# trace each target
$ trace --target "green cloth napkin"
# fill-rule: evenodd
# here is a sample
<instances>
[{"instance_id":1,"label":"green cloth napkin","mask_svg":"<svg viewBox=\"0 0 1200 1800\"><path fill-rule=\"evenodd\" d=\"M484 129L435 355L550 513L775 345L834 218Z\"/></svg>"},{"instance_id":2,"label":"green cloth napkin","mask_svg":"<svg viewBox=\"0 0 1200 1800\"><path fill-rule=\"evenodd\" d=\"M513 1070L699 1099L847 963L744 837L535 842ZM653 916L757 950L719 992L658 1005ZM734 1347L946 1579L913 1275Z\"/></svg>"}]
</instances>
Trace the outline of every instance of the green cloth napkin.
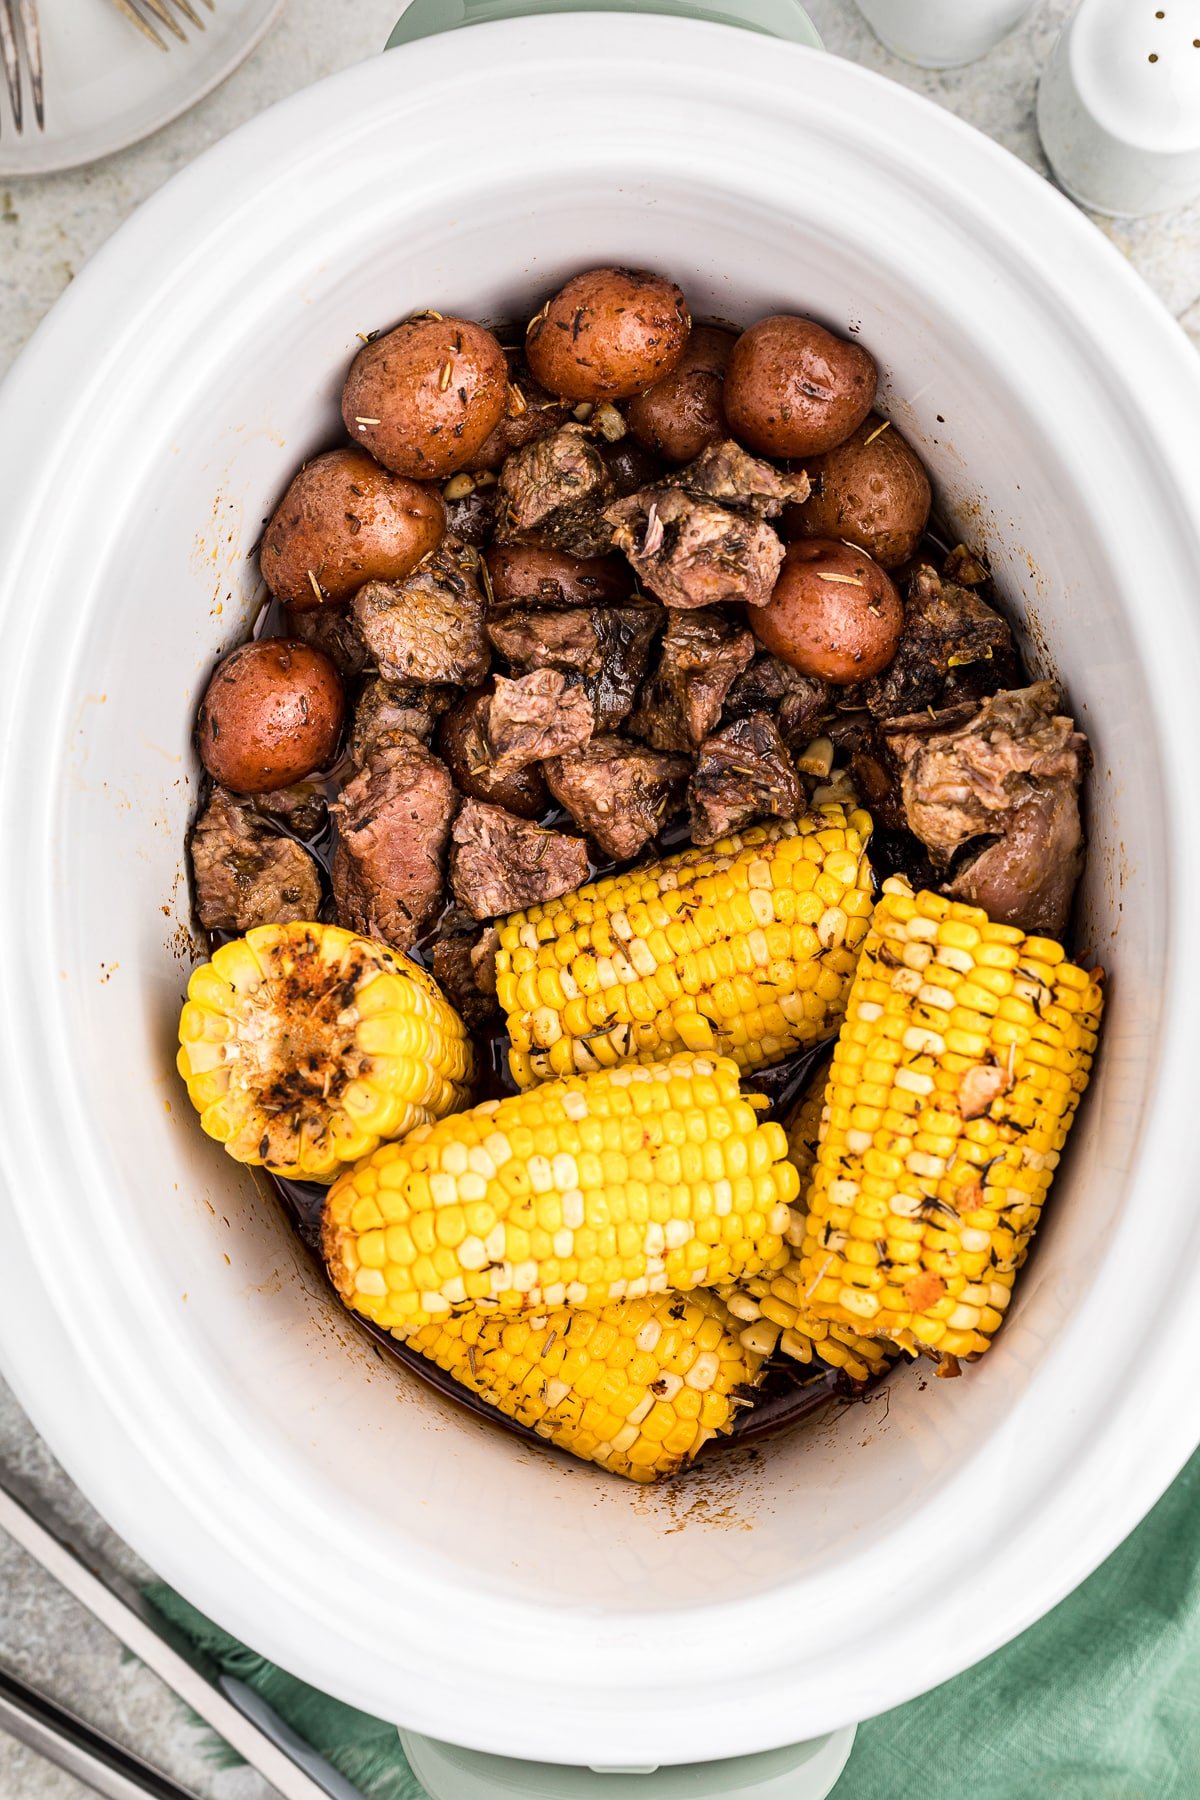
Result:
<instances>
[{"instance_id":1,"label":"green cloth napkin","mask_svg":"<svg viewBox=\"0 0 1200 1800\"><path fill-rule=\"evenodd\" d=\"M1049 1615L999 1652L941 1687L860 1727L854 1750L832 1800L1196 1800L1200 1793L1200 1452L1145 1521L1096 1573ZM392 1726L326 1697L256 1656L202 1617L169 1588L154 1587L147 1597L224 1668L261 1693L289 1725L322 1753L370 1800L424 1800Z\"/></svg>"}]
</instances>

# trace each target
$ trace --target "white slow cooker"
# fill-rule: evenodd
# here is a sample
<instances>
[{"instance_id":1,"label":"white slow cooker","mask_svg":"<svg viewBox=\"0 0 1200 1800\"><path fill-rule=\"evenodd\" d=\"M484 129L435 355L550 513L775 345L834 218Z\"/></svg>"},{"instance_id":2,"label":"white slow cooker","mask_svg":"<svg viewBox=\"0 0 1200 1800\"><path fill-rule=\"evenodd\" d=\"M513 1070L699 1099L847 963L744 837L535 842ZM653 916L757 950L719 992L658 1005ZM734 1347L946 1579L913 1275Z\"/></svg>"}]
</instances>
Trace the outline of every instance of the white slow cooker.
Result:
<instances>
[{"instance_id":1,"label":"white slow cooker","mask_svg":"<svg viewBox=\"0 0 1200 1800\"><path fill-rule=\"evenodd\" d=\"M173 180L98 255L52 312L0 394L0 843L0 1364L56 1455L118 1530L200 1609L311 1683L410 1728L482 1750L573 1764L676 1763L767 1750L881 1711L954 1674L1028 1625L1080 1581L1146 1513L1200 1439L1193 1342L1200 1305L1200 1223L1193 1158L1200 967L1189 939L1200 883L1193 788L1200 757L1200 365L1182 335L1109 245L1048 186L949 115L856 67L764 36L658 18L580 16L490 25L419 43L328 80L247 125ZM337 433L337 389L359 334L429 304L490 316L526 312L570 272L607 260L656 265L682 282L697 313L741 320L793 308L860 335L884 368L883 403L934 471L941 512L968 541L986 547L1036 663L1060 671L1095 750L1084 940L1112 977L1100 1065L1033 1258L996 1349L956 1383L905 1370L884 1390L758 1452L723 1454L679 1483L646 1492L510 1439L386 1365L341 1314L263 1191L200 1133L172 1067L176 1012L193 955L182 844L196 790L191 712L214 659L247 629L260 525L300 460Z\"/></svg>"}]
</instances>

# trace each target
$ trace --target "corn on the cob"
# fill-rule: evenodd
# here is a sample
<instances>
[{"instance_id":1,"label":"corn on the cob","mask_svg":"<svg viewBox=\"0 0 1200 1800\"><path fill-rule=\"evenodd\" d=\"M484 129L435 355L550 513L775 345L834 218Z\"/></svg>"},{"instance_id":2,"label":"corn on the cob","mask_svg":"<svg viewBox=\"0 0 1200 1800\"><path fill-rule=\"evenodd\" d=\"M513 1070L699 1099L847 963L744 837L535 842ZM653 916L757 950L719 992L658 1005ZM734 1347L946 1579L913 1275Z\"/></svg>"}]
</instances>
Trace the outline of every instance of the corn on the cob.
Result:
<instances>
[{"instance_id":1,"label":"corn on the cob","mask_svg":"<svg viewBox=\"0 0 1200 1800\"><path fill-rule=\"evenodd\" d=\"M518 1085L627 1062L653 1062L682 1048L729 1055L745 1070L767 1065L831 1030L841 1015L871 908L870 873L864 849L872 824L866 813L830 806L792 821L777 822L619 874L508 918L500 927L496 992L509 1018L511 1068Z\"/></svg>"},{"instance_id":2,"label":"corn on the cob","mask_svg":"<svg viewBox=\"0 0 1200 1800\"><path fill-rule=\"evenodd\" d=\"M984 912L892 879L885 882L855 979L826 1090L827 1114L807 1202L799 1288L813 1314L942 1358L975 1358L984 1352L1001 1323L1091 1066L1102 1001L1098 979L1067 961L1061 945L988 920Z\"/></svg>"},{"instance_id":3,"label":"corn on the cob","mask_svg":"<svg viewBox=\"0 0 1200 1800\"><path fill-rule=\"evenodd\" d=\"M782 1261L783 1234L797 1189L781 1126L760 1122L751 1102L739 1094L737 1067L729 1061L682 1054L661 1065L606 1070L482 1105L412 1132L400 1143L385 1145L335 1183L326 1202L323 1243L332 1279L348 1305L387 1329L402 1333L471 1305L512 1313L569 1305L597 1309L615 1300L717 1284Z\"/></svg>"},{"instance_id":4,"label":"corn on the cob","mask_svg":"<svg viewBox=\"0 0 1200 1800\"><path fill-rule=\"evenodd\" d=\"M517 1318L474 1310L425 1325L407 1341L467 1388L562 1449L635 1481L648 1482L674 1475L712 1436L730 1431L735 1421L740 1389L751 1389L760 1378L762 1359L741 1345L719 1300L705 1291L685 1295L670 1293L621 1302L595 1313L569 1308Z\"/></svg>"},{"instance_id":5,"label":"corn on the cob","mask_svg":"<svg viewBox=\"0 0 1200 1800\"><path fill-rule=\"evenodd\" d=\"M191 976L181 1018L178 1066L206 1133L222 1142L232 1158L289 1177L331 1181L340 1167L372 1151L380 1142L444 1114L467 1098L474 1060L464 1025L428 976L397 951L334 926L304 922L260 927L216 950Z\"/></svg>"}]
</instances>

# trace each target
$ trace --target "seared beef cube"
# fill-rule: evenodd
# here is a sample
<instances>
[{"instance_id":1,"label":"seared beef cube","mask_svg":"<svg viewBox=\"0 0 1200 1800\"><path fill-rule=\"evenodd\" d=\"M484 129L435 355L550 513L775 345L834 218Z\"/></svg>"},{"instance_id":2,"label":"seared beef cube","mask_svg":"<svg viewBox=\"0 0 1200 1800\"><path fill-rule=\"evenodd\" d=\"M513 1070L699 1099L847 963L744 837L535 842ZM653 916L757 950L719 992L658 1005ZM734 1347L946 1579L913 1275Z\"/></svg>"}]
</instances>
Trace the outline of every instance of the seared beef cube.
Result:
<instances>
[{"instance_id":1,"label":"seared beef cube","mask_svg":"<svg viewBox=\"0 0 1200 1800\"><path fill-rule=\"evenodd\" d=\"M444 870L456 795L448 770L415 738L403 738L376 748L360 771L344 786L332 809L341 831L331 873L339 923L350 929L382 940L398 950L407 950L437 915L444 899Z\"/></svg>"},{"instance_id":2,"label":"seared beef cube","mask_svg":"<svg viewBox=\"0 0 1200 1800\"><path fill-rule=\"evenodd\" d=\"M608 507L605 517L613 528L613 542L625 553L643 584L670 608L699 608L729 601L763 606L770 597L784 556L784 545L774 530L762 520L692 496L678 487L649 487Z\"/></svg>"},{"instance_id":3,"label":"seared beef cube","mask_svg":"<svg viewBox=\"0 0 1200 1800\"><path fill-rule=\"evenodd\" d=\"M682 805L690 764L687 758L658 752L616 737L597 737L581 749L546 762L545 773L550 790L586 834L608 855L620 861L634 856L655 836L667 818Z\"/></svg>"},{"instance_id":4,"label":"seared beef cube","mask_svg":"<svg viewBox=\"0 0 1200 1800\"><path fill-rule=\"evenodd\" d=\"M490 543L494 533L498 508L498 487L495 477L489 473L480 485L471 475L453 476L442 490L446 509L447 533L466 545L482 550Z\"/></svg>"},{"instance_id":5,"label":"seared beef cube","mask_svg":"<svg viewBox=\"0 0 1200 1800\"><path fill-rule=\"evenodd\" d=\"M955 898L983 908L994 922L1016 925L1028 932L1058 938L1065 930L1076 885L1084 867L1084 844L1076 791L1069 782L1059 781L1049 783L1013 812L1004 835L960 868L944 890Z\"/></svg>"},{"instance_id":6,"label":"seared beef cube","mask_svg":"<svg viewBox=\"0 0 1200 1800\"><path fill-rule=\"evenodd\" d=\"M660 751L692 751L713 730L732 683L754 658L756 643L751 633L727 616L711 610L670 614L657 669L643 689L628 729Z\"/></svg>"},{"instance_id":7,"label":"seared beef cube","mask_svg":"<svg viewBox=\"0 0 1200 1800\"><path fill-rule=\"evenodd\" d=\"M325 653L335 665L345 681L349 682L362 673L370 661L370 652L351 615L327 602L316 608L285 608L287 634Z\"/></svg>"},{"instance_id":8,"label":"seared beef cube","mask_svg":"<svg viewBox=\"0 0 1200 1800\"><path fill-rule=\"evenodd\" d=\"M760 712L736 721L706 739L701 746L688 791L692 841L697 844L710 844L765 816L793 818L805 808L805 793L775 724L767 714Z\"/></svg>"},{"instance_id":9,"label":"seared beef cube","mask_svg":"<svg viewBox=\"0 0 1200 1800\"><path fill-rule=\"evenodd\" d=\"M273 832L248 801L217 787L193 829L190 850L198 916L203 928L242 934L258 925L316 920L322 898L317 863L298 842Z\"/></svg>"},{"instance_id":10,"label":"seared beef cube","mask_svg":"<svg viewBox=\"0 0 1200 1800\"><path fill-rule=\"evenodd\" d=\"M507 774L498 771L493 761L487 733L487 721L492 703L493 689L490 685L468 693L443 720L438 733L438 750L449 767L458 790L477 799L488 801L525 818L537 818L549 805L549 794L540 768L534 763Z\"/></svg>"},{"instance_id":11,"label":"seared beef cube","mask_svg":"<svg viewBox=\"0 0 1200 1800\"><path fill-rule=\"evenodd\" d=\"M585 840L544 829L489 804L467 799L454 822L449 876L455 897L477 919L496 917L567 894L587 881L590 866Z\"/></svg>"},{"instance_id":12,"label":"seared beef cube","mask_svg":"<svg viewBox=\"0 0 1200 1800\"><path fill-rule=\"evenodd\" d=\"M412 737L426 743L430 740L437 720L453 701L453 690L411 682L390 682L380 677L372 680L364 687L354 709L350 746L351 760L361 768L376 747L394 743L400 738Z\"/></svg>"},{"instance_id":13,"label":"seared beef cube","mask_svg":"<svg viewBox=\"0 0 1200 1800\"><path fill-rule=\"evenodd\" d=\"M387 680L429 683L477 684L487 675L490 659L483 623L484 605L478 551L449 537L402 582L371 581L357 591L352 604L354 618L383 675Z\"/></svg>"},{"instance_id":14,"label":"seared beef cube","mask_svg":"<svg viewBox=\"0 0 1200 1800\"><path fill-rule=\"evenodd\" d=\"M470 1030L482 1030L499 1021L500 1011L496 998L494 972L492 977L490 993L480 986L476 961L477 937L454 935L440 938L433 948L432 959L433 975L447 998Z\"/></svg>"},{"instance_id":15,"label":"seared beef cube","mask_svg":"<svg viewBox=\"0 0 1200 1800\"><path fill-rule=\"evenodd\" d=\"M836 691L826 682L803 673L772 654L764 652L758 655L732 685L725 702L725 713L728 718L746 717L755 712L764 711L773 716L783 739L789 743L805 743L815 735L820 721L833 705Z\"/></svg>"},{"instance_id":16,"label":"seared beef cube","mask_svg":"<svg viewBox=\"0 0 1200 1800\"><path fill-rule=\"evenodd\" d=\"M521 349L509 352L509 384L505 415L473 459L473 468L497 471L511 452L520 449L570 422L573 415L569 403L552 396L535 381L529 371Z\"/></svg>"},{"instance_id":17,"label":"seared beef cube","mask_svg":"<svg viewBox=\"0 0 1200 1800\"><path fill-rule=\"evenodd\" d=\"M508 455L500 472L497 541L503 543L527 541L583 557L605 554L612 546L612 530L602 516L615 492L603 457L582 425L571 423Z\"/></svg>"},{"instance_id":18,"label":"seared beef cube","mask_svg":"<svg viewBox=\"0 0 1200 1800\"><path fill-rule=\"evenodd\" d=\"M306 839L316 837L326 825L328 817L328 805L324 792L307 781L287 787L250 796L249 800L256 812L281 825L293 836Z\"/></svg>"},{"instance_id":19,"label":"seared beef cube","mask_svg":"<svg viewBox=\"0 0 1200 1800\"><path fill-rule=\"evenodd\" d=\"M559 670L541 669L513 681L497 675L484 722L484 732L493 767L502 777L513 774L530 765L587 743L593 731L593 710L581 686L569 683Z\"/></svg>"},{"instance_id":20,"label":"seared beef cube","mask_svg":"<svg viewBox=\"0 0 1200 1800\"><path fill-rule=\"evenodd\" d=\"M905 609L905 628L894 659L884 673L865 684L864 701L876 718L892 719L924 709L943 700L946 678L953 671L980 664L991 689L1015 677L1016 664L1010 629L1005 620L970 590L942 580L929 565L921 565L913 576Z\"/></svg>"},{"instance_id":21,"label":"seared beef cube","mask_svg":"<svg viewBox=\"0 0 1200 1800\"><path fill-rule=\"evenodd\" d=\"M805 473L783 474L771 464L749 454L731 439L710 444L691 464L666 478L665 485L679 487L695 498L711 500L736 511L749 513L759 518L776 518L789 503L800 503L809 497L810 485Z\"/></svg>"},{"instance_id":22,"label":"seared beef cube","mask_svg":"<svg viewBox=\"0 0 1200 1800\"><path fill-rule=\"evenodd\" d=\"M653 606L575 608L561 613L516 607L489 615L487 630L493 644L513 668L523 671L551 667L582 675L598 733L613 730L628 716L648 665L652 643L665 617L663 609Z\"/></svg>"}]
</instances>

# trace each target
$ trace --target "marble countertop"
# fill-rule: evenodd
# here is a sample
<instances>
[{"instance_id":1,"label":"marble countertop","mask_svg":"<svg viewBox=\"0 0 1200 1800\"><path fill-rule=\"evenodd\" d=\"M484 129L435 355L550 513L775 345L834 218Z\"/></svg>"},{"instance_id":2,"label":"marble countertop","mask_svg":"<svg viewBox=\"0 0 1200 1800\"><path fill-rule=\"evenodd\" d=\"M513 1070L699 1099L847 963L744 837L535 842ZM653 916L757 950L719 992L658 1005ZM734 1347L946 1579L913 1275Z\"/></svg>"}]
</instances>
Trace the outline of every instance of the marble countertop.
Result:
<instances>
[{"instance_id":1,"label":"marble countertop","mask_svg":"<svg viewBox=\"0 0 1200 1800\"><path fill-rule=\"evenodd\" d=\"M399 0L359 0L339 8L336 38L328 0L290 0L280 22L247 63L191 113L138 146L88 169L33 180L0 182L0 374L80 267L136 205L209 144L278 99L332 71L378 51L399 11ZM208 1733L190 1722L173 1696L15 1547L0 1537L0 1662L45 1689L209 1800L266 1800L269 1789L246 1768L221 1768ZM1045 173L1034 121L1035 77L1073 0L1040 0L1025 25L986 58L964 70L939 75L910 67L889 55L874 39L850 0L808 0L809 9L830 50L882 71L956 112ZM1096 221L1175 314L1200 349L1200 204L1178 214L1137 222ZM0 1460L34 1486L121 1571L135 1580L149 1574L105 1526L54 1462L7 1389L0 1383ZM0 1734L0 1794L13 1800L85 1800L88 1790Z\"/></svg>"}]
</instances>

